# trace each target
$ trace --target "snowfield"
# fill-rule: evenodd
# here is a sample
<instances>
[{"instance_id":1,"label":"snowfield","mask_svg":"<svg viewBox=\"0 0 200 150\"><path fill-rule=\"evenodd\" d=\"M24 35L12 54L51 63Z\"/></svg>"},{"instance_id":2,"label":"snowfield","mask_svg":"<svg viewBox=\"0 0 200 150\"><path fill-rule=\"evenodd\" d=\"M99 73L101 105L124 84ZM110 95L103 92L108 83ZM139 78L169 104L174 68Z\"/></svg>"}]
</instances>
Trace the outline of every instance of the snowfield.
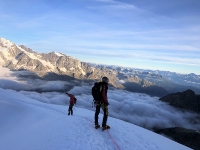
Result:
<instances>
[{"instance_id":1,"label":"snowfield","mask_svg":"<svg viewBox=\"0 0 200 150\"><path fill-rule=\"evenodd\" d=\"M111 117L108 118L108 123L111 127L111 129L107 131L103 131L100 129L95 129L93 124L94 112L86 109L75 107L73 116L67 116L68 106L48 104L40 102L36 100L27 97L18 92L8 90L0 89L0 123L1 121L0 130L0 150L120 150L187 150L191 149L162 136L140 127ZM101 123L102 118L102 114L99 117Z\"/></svg>"}]
</instances>

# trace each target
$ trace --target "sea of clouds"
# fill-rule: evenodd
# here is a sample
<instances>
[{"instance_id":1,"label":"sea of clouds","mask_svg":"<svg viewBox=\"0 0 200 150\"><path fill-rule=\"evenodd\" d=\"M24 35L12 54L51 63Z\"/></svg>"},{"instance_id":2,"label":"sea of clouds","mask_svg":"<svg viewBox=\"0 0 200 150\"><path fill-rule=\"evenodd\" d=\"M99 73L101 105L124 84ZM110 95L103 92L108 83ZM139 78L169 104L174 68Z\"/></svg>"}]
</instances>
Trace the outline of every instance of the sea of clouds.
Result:
<instances>
[{"instance_id":1,"label":"sea of clouds","mask_svg":"<svg viewBox=\"0 0 200 150\"><path fill-rule=\"evenodd\" d=\"M137 125L149 129L157 129L171 127L182 127L191 129L200 130L200 119L199 114L192 112L175 108L171 106L166 103L159 100L159 97L152 97L145 94L128 92L128 91L116 89L109 87L108 96L109 104L109 116L123 120ZM46 103L61 105L65 105L68 110L69 98L65 93L68 92L74 94L77 99L77 103L75 107L79 107L84 108L95 111L95 109L92 104L93 100L91 93L91 89L94 84L82 83L78 86L73 83L66 82L62 81L46 81L35 79L23 80L20 77L20 73L25 74L28 72L12 72L4 68L0 68L0 88L16 90L30 98ZM39 93L34 91L35 89L39 89L50 92L41 92ZM64 92L55 92L63 89ZM109 117L108 119L108 125L109 123Z\"/></svg>"}]
</instances>

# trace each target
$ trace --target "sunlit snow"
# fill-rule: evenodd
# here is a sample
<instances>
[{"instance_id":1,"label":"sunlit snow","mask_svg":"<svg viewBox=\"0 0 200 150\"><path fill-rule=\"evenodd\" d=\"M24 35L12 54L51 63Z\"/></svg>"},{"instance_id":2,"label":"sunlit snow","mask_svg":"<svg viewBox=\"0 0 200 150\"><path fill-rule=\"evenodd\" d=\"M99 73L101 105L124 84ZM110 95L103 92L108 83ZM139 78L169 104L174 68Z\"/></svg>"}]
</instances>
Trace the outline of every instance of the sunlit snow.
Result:
<instances>
[{"instance_id":1,"label":"sunlit snow","mask_svg":"<svg viewBox=\"0 0 200 150\"><path fill-rule=\"evenodd\" d=\"M43 103L25 96L20 93L10 90L0 89L0 120L1 124L0 131L0 149L3 150L71 150L117 150L117 149L124 150L170 150L170 149L177 150L188 150L190 149L162 136L140 127L120 120L109 117L108 119L108 123L112 128L108 131L101 131L101 129L94 129L93 121L94 111L87 110L79 107L75 107L73 116L68 116L67 113L68 105L56 105ZM102 120L102 114L98 119Z\"/></svg>"}]
</instances>

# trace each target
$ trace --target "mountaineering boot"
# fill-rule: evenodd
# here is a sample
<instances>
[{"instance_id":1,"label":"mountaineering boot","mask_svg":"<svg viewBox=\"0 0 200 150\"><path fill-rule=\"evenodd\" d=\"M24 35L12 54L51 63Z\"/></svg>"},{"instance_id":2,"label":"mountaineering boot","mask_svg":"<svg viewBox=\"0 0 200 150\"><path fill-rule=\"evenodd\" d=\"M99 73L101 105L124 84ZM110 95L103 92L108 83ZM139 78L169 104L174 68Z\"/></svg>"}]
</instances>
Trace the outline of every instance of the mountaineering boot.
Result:
<instances>
[{"instance_id":1,"label":"mountaineering boot","mask_svg":"<svg viewBox=\"0 0 200 150\"><path fill-rule=\"evenodd\" d=\"M102 126L102 131L109 129L110 129L110 126L106 125L107 126Z\"/></svg>"},{"instance_id":2,"label":"mountaineering boot","mask_svg":"<svg viewBox=\"0 0 200 150\"><path fill-rule=\"evenodd\" d=\"M101 128L99 127L101 126L97 124L96 126L95 124L95 129Z\"/></svg>"}]
</instances>

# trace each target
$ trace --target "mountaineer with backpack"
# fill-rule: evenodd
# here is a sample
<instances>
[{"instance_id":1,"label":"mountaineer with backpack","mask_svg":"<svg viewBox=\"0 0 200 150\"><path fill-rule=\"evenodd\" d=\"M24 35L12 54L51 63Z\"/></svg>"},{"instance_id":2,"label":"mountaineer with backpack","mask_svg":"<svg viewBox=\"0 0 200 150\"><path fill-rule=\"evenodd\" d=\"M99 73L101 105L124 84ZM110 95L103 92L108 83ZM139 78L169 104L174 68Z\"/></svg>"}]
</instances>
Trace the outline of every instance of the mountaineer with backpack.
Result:
<instances>
[{"instance_id":1,"label":"mountaineer with backpack","mask_svg":"<svg viewBox=\"0 0 200 150\"><path fill-rule=\"evenodd\" d=\"M67 93L66 93L70 98L70 102L68 110L68 115L70 115L70 112L72 116L73 114L73 107L76 103L76 99L74 95Z\"/></svg>"},{"instance_id":2,"label":"mountaineer with backpack","mask_svg":"<svg viewBox=\"0 0 200 150\"><path fill-rule=\"evenodd\" d=\"M92 95L94 99L94 103L96 107L95 116L94 115L95 121L95 129L100 128L100 126L98 122L98 116L100 112L100 109L101 107L104 113L102 124L102 130L111 129L109 128L111 127L106 124L107 123L108 113L108 105L109 105L107 97L108 84L109 80L107 77L103 77L102 80L102 82L96 82L93 87L92 90Z\"/></svg>"}]
</instances>

